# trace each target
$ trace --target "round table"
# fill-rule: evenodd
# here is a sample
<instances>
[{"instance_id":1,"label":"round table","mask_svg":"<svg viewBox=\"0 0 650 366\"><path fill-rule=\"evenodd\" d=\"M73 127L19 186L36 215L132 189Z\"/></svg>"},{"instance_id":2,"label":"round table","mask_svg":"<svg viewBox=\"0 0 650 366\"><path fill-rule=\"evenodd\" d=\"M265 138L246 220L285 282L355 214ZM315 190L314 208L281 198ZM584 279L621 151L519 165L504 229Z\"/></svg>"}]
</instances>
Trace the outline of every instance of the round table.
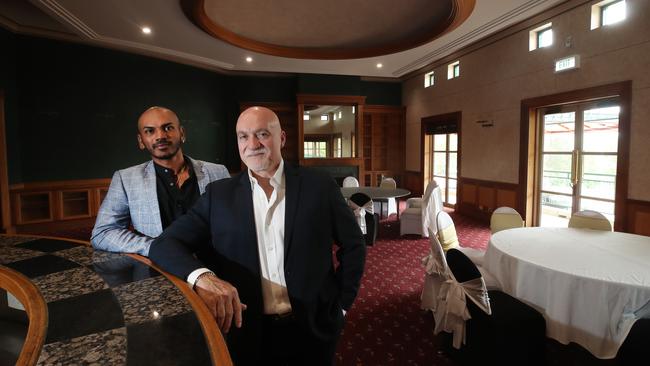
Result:
<instances>
[{"instance_id":1,"label":"round table","mask_svg":"<svg viewBox=\"0 0 650 366\"><path fill-rule=\"evenodd\" d=\"M537 227L511 229L498 232L491 237L484 261L485 268L497 279L503 291L533 306L544 315L547 325L547 335L565 344L572 342L580 344L598 358L614 358L635 320L650 317L650 237L617 232L567 228L544 228Z\"/></svg>"},{"instance_id":2,"label":"round table","mask_svg":"<svg viewBox=\"0 0 650 366\"><path fill-rule=\"evenodd\" d=\"M392 198L396 198L397 214L399 219L399 198L409 195L411 192L408 190L400 188L396 188L368 187L342 187L341 192L344 198L348 199L355 193L363 193L369 196L373 200L386 200Z\"/></svg>"}]
</instances>

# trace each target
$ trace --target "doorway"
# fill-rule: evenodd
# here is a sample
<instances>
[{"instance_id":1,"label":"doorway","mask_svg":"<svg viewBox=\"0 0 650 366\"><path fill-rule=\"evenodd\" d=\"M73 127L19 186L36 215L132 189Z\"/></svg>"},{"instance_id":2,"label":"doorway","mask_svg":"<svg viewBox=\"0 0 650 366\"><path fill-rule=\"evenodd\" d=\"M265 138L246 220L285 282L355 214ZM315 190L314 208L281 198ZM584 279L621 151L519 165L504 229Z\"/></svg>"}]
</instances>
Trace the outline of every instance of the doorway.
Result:
<instances>
[{"instance_id":1,"label":"doorway","mask_svg":"<svg viewBox=\"0 0 650 366\"><path fill-rule=\"evenodd\" d=\"M519 167L518 211L524 214L525 223L530 226L566 226L572 213L581 210L594 210L600 212L613 222L615 231L626 231L628 224L626 220L630 138L631 81L615 83L522 100L521 111Z\"/></svg>"},{"instance_id":2,"label":"doorway","mask_svg":"<svg viewBox=\"0 0 650 366\"><path fill-rule=\"evenodd\" d=\"M427 117L422 119L422 152L423 192L433 178L441 189L442 198L444 206L455 208L458 199L457 194L458 180L460 173L460 136L461 112L459 112Z\"/></svg>"},{"instance_id":3,"label":"doorway","mask_svg":"<svg viewBox=\"0 0 650 366\"><path fill-rule=\"evenodd\" d=\"M620 106L616 98L599 101L579 103L539 109L539 144L538 162L539 170L536 185L538 219L536 224L543 226L567 227L569 219L573 213L583 210L593 210L604 214L613 225L615 217L616 181Z\"/></svg>"}]
</instances>

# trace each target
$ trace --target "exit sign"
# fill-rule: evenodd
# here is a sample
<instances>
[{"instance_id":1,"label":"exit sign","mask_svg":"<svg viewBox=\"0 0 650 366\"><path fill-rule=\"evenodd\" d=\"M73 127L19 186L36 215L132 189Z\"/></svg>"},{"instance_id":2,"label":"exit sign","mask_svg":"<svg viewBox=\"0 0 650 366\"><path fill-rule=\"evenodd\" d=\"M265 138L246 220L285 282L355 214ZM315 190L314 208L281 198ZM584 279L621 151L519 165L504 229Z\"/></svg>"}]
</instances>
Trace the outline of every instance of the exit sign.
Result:
<instances>
[{"instance_id":1,"label":"exit sign","mask_svg":"<svg viewBox=\"0 0 650 366\"><path fill-rule=\"evenodd\" d=\"M571 56L556 60L555 63L555 72L567 71L572 69L579 68L580 64L579 63L579 56L577 55L573 55L575 56Z\"/></svg>"}]
</instances>

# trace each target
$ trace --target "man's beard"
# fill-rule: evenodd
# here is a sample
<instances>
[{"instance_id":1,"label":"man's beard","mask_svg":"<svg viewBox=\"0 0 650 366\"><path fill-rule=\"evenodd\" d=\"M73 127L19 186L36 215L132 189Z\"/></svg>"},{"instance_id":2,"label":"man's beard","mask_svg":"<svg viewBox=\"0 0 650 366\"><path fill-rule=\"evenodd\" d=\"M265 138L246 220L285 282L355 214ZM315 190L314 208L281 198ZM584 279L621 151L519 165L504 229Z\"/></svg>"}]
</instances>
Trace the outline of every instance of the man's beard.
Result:
<instances>
[{"instance_id":1,"label":"man's beard","mask_svg":"<svg viewBox=\"0 0 650 366\"><path fill-rule=\"evenodd\" d=\"M169 160L176 156L178 153L180 149L180 143L176 144L172 143L169 143L168 148L169 149L167 150L172 149L172 150L166 153L161 153L165 155L161 155L160 156L161 152L157 150L155 146L148 150L151 156L161 160Z\"/></svg>"}]
</instances>

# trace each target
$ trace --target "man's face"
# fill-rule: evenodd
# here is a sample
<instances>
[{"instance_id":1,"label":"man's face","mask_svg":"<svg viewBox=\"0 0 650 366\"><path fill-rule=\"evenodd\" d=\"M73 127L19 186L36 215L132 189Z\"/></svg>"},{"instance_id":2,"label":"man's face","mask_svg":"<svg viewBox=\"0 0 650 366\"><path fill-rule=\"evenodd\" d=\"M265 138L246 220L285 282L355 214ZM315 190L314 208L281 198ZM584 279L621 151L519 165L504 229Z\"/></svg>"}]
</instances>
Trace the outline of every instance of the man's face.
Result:
<instances>
[{"instance_id":1,"label":"man's face","mask_svg":"<svg viewBox=\"0 0 650 366\"><path fill-rule=\"evenodd\" d=\"M138 122L138 142L141 149L146 148L154 159L168 160L175 156L179 153L181 145L184 139L184 130L180 125L177 116L170 110L159 108L146 111L140 118Z\"/></svg>"},{"instance_id":2,"label":"man's face","mask_svg":"<svg viewBox=\"0 0 650 366\"><path fill-rule=\"evenodd\" d=\"M237 133L238 146L241 159L247 166L251 170L261 176L270 177L275 173L281 159L281 147L284 145L286 138L285 132L281 130L280 124L276 115L268 109L253 107L242 114L238 120L236 129Z\"/></svg>"}]
</instances>

